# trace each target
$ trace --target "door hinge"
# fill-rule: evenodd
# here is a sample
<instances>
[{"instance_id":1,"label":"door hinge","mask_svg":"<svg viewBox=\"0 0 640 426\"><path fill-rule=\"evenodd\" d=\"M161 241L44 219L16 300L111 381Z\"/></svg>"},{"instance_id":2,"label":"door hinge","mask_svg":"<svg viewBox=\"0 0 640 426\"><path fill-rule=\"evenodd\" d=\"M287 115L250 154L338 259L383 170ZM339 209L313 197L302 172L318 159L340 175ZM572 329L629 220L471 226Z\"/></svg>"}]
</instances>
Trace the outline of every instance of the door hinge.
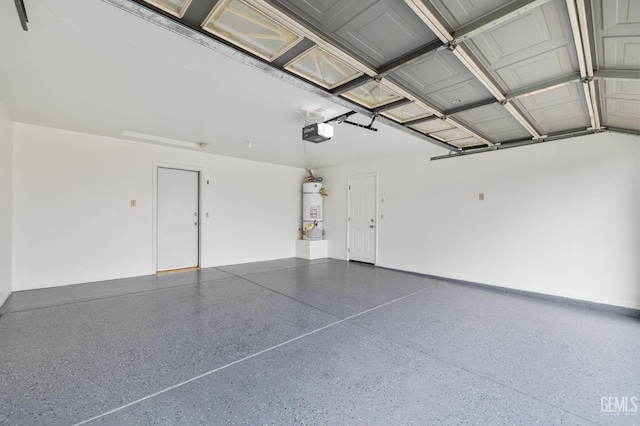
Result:
<instances>
[{"instance_id":1,"label":"door hinge","mask_svg":"<svg viewBox=\"0 0 640 426\"><path fill-rule=\"evenodd\" d=\"M350 248L348 248L348 253L350 253Z\"/></svg>"},{"instance_id":2,"label":"door hinge","mask_svg":"<svg viewBox=\"0 0 640 426\"><path fill-rule=\"evenodd\" d=\"M348 217L348 222L350 222L350 217Z\"/></svg>"},{"instance_id":3,"label":"door hinge","mask_svg":"<svg viewBox=\"0 0 640 426\"><path fill-rule=\"evenodd\" d=\"M351 185L350 186L349 184L348 189L351 190Z\"/></svg>"}]
</instances>

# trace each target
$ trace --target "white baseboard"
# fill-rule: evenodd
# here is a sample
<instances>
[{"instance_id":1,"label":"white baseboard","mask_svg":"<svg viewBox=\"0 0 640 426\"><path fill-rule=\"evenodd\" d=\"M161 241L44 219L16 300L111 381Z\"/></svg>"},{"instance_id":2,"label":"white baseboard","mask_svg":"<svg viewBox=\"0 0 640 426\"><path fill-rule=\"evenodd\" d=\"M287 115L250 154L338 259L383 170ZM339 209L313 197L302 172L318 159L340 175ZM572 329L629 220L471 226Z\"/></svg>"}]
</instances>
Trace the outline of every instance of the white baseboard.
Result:
<instances>
[{"instance_id":1,"label":"white baseboard","mask_svg":"<svg viewBox=\"0 0 640 426\"><path fill-rule=\"evenodd\" d=\"M591 295L570 293L572 292L544 291L547 289L514 287L490 283L483 283L459 277L454 277L438 273L431 273L410 268L403 265L385 264L378 263L376 266L424 275L442 279L462 282L483 287L489 287L515 293L527 294L534 297L543 298L546 296L553 299L563 299L567 302L573 301L587 304L606 305L619 308L640 311L640 303L633 301L628 301L611 298L596 297Z\"/></svg>"}]
</instances>

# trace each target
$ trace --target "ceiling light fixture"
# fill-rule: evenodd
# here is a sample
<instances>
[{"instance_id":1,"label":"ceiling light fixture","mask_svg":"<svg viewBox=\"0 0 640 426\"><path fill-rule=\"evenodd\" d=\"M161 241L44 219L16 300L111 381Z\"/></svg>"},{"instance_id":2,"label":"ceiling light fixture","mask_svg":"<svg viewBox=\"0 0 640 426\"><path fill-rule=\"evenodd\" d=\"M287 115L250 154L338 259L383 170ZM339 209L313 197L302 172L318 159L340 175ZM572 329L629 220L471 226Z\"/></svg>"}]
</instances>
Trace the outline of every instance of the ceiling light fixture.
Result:
<instances>
[{"instance_id":1,"label":"ceiling light fixture","mask_svg":"<svg viewBox=\"0 0 640 426\"><path fill-rule=\"evenodd\" d=\"M208 143L198 142L191 142L167 138L159 136L146 134L133 131L126 130L122 132L122 136L136 139L140 139L147 142L152 142L176 146L192 148L201 149L208 145Z\"/></svg>"}]
</instances>

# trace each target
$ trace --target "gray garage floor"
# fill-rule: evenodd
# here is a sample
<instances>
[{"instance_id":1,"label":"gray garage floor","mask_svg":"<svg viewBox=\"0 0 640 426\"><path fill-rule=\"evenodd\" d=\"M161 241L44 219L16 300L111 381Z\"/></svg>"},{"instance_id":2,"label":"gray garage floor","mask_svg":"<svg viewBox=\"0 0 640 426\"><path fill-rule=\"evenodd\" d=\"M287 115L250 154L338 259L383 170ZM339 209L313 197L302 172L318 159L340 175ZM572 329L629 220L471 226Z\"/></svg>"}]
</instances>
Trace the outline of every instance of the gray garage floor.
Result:
<instances>
[{"instance_id":1,"label":"gray garage floor","mask_svg":"<svg viewBox=\"0 0 640 426\"><path fill-rule=\"evenodd\" d=\"M269 424L640 424L640 319L446 282L420 276L334 260L283 260L14 293L0 311L0 424Z\"/></svg>"}]
</instances>

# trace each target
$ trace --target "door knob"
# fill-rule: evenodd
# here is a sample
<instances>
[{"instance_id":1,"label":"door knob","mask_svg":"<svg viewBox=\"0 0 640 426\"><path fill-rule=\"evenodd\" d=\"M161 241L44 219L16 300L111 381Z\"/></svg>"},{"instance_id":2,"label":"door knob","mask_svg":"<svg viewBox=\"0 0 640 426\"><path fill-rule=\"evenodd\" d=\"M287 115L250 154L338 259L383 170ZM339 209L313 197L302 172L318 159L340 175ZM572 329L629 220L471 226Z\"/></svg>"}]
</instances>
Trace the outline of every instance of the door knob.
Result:
<instances>
[{"instance_id":1,"label":"door knob","mask_svg":"<svg viewBox=\"0 0 640 426\"><path fill-rule=\"evenodd\" d=\"M198 224L198 222L196 222L193 224L197 226Z\"/></svg>"},{"instance_id":2,"label":"door knob","mask_svg":"<svg viewBox=\"0 0 640 426\"><path fill-rule=\"evenodd\" d=\"M197 217L198 216L198 212L195 212L194 215L195 216Z\"/></svg>"},{"instance_id":3,"label":"door knob","mask_svg":"<svg viewBox=\"0 0 640 426\"><path fill-rule=\"evenodd\" d=\"M374 228L374 225L370 225L370 228Z\"/></svg>"}]
</instances>

